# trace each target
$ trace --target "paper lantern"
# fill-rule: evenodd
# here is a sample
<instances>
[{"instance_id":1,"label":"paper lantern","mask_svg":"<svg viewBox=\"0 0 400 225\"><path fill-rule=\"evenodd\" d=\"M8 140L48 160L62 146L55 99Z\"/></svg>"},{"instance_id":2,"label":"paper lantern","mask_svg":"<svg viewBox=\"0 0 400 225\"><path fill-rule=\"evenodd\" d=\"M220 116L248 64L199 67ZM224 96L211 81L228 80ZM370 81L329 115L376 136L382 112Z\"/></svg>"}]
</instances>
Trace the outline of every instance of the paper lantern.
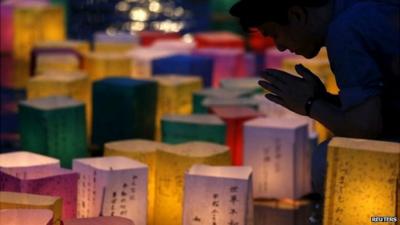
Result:
<instances>
[{"instance_id":1,"label":"paper lantern","mask_svg":"<svg viewBox=\"0 0 400 225\"><path fill-rule=\"evenodd\" d=\"M79 173L80 177L78 185L78 217L115 216L119 216L130 219L138 224L146 224L147 215L143 211L147 206L147 178L148 170L146 165L124 157L101 157L97 158L75 159L73 163L73 170Z\"/></svg>"},{"instance_id":2,"label":"paper lantern","mask_svg":"<svg viewBox=\"0 0 400 225\"><path fill-rule=\"evenodd\" d=\"M265 50L265 60L264 65L265 63L265 68L277 69L281 70L283 67L283 62L286 58L287 59L294 57L298 57L296 55L292 53L288 50L281 52L283 51L280 51L274 47L273 47Z\"/></svg>"},{"instance_id":3,"label":"paper lantern","mask_svg":"<svg viewBox=\"0 0 400 225\"><path fill-rule=\"evenodd\" d=\"M250 98L206 98L202 103L204 107L208 108L217 107L245 107L250 108L256 110L258 106L258 102Z\"/></svg>"},{"instance_id":4,"label":"paper lantern","mask_svg":"<svg viewBox=\"0 0 400 225\"><path fill-rule=\"evenodd\" d=\"M53 216L51 211L49 210L33 209L7 209L3 210L0 210L0 221L3 225L6 221L8 225L53 225L52 220Z\"/></svg>"},{"instance_id":5,"label":"paper lantern","mask_svg":"<svg viewBox=\"0 0 400 225\"><path fill-rule=\"evenodd\" d=\"M201 165L194 165L185 175L184 211L183 216L183 224L187 225L206 224L234 224L253 225L253 204L251 192L251 175L252 171L250 167L217 167Z\"/></svg>"},{"instance_id":6,"label":"paper lantern","mask_svg":"<svg viewBox=\"0 0 400 225\"><path fill-rule=\"evenodd\" d=\"M138 36L135 35L130 33L116 33L96 32L94 35L94 48L96 52L111 53L122 53L130 51L133 48L139 44Z\"/></svg>"},{"instance_id":7,"label":"paper lantern","mask_svg":"<svg viewBox=\"0 0 400 225\"><path fill-rule=\"evenodd\" d=\"M258 102L257 110L262 114L269 117L278 118L287 117L288 115L294 113L284 107L271 101L267 99L266 99L264 94L257 94L251 98Z\"/></svg>"},{"instance_id":8,"label":"paper lantern","mask_svg":"<svg viewBox=\"0 0 400 225\"><path fill-rule=\"evenodd\" d=\"M196 42L198 48L237 48L242 49L245 47L245 43L242 37L236 34L229 32L222 31L224 32L218 31L220 32L205 32L197 33L193 36Z\"/></svg>"},{"instance_id":9,"label":"paper lantern","mask_svg":"<svg viewBox=\"0 0 400 225\"><path fill-rule=\"evenodd\" d=\"M20 130L22 147L31 151L51 156L60 159L62 167L71 167L72 158L87 156L86 143L85 110L83 103L77 101L68 97L62 96L56 97L51 97L22 101L19 106L19 114Z\"/></svg>"},{"instance_id":10,"label":"paper lantern","mask_svg":"<svg viewBox=\"0 0 400 225\"><path fill-rule=\"evenodd\" d=\"M220 165L229 165L231 161L229 151L227 146L220 145L203 142L187 142L187 143L176 145L164 150L157 152L156 187L155 210L155 225L180 225L182 220L182 214L184 174L192 165L197 164Z\"/></svg>"},{"instance_id":11,"label":"paper lantern","mask_svg":"<svg viewBox=\"0 0 400 225\"><path fill-rule=\"evenodd\" d=\"M209 48L202 49L197 49L194 53L194 55L206 56L212 58L214 63L213 71L212 84L213 87L219 87L220 80L232 77L239 77L241 69L243 66L244 54L244 50L238 49L231 49Z\"/></svg>"},{"instance_id":12,"label":"paper lantern","mask_svg":"<svg viewBox=\"0 0 400 225\"><path fill-rule=\"evenodd\" d=\"M16 87L25 87L27 81L29 76L29 63L30 53L36 42L43 41L60 41L65 38L64 13L63 9L58 6L52 6L41 4L33 4L31 5L24 5L15 7L13 16L14 36L13 54L15 61L14 69L15 67L14 82Z\"/></svg>"},{"instance_id":13,"label":"paper lantern","mask_svg":"<svg viewBox=\"0 0 400 225\"><path fill-rule=\"evenodd\" d=\"M76 51L82 55L86 54L90 52L90 44L88 41L82 40L65 40L61 41L43 41L35 43L35 47L37 48L44 49L51 49L56 48L71 49Z\"/></svg>"},{"instance_id":14,"label":"paper lantern","mask_svg":"<svg viewBox=\"0 0 400 225\"><path fill-rule=\"evenodd\" d=\"M91 85L87 75L81 72L68 73L60 72L47 72L41 75L37 76L30 79L27 86L27 93L28 99L40 98L54 96L67 96L73 98L82 102L85 104L86 118L86 123L87 133L90 138L91 132L92 111L91 92Z\"/></svg>"},{"instance_id":15,"label":"paper lantern","mask_svg":"<svg viewBox=\"0 0 400 225\"><path fill-rule=\"evenodd\" d=\"M33 153L29 152L21 151L6 153L0 154L0 170L6 173L15 175L17 177L23 177L25 173L36 171L37 173L44 172L49 169L50 170L54 168L60 168L60 163L58 159L53 158Z\"/></svg>"},{"instance_id":16,"label":"paper lantern","mask_svg":"<svg viewBox=\"0 0 400 225\"><path fill-rule=\"evenodd\" d=\"M245 53L243 56L242 62L239 65L239 70L236 75L239 77L252 77L256 75L257 73L257 59L255 54L250 52L251 53Z\"/></svg>"},{"instance_id":17,"label":"paper lantern","mask_svg":"<svg viewBox=\"0 0 400 225\"><path fill-rule=\"evenodd\" d=\"M184 39L170 40L164 40L160 39L162 40L156 40L150 47L153 49L159 49L178 50L186 53L189 54L195 49L196 45L194 42L190 41L185 41Z\"/></svg>"},{"instance_id":18,"label":"paper lantern","mask_svg":"<svg viewBox=\"0 0 400 225\"><path fill-rule=\"evenodd\" d=\"M13 23L12 19L13 13L13 8L11 2L2 1L0 4L0 25L1 29L0 40L0 52L3 53L8 53L12 52L13 46L13 29L12 25Z\"/></svg>"},{"instance_id":19,"label":"paper lantern","mask_svg":"<svg viewBox=\"0 0 400 225\"><path fill-rule=\"evenodd\" d=\"M226 143L230 148L232 156L232 165L243 165L243 125L245 121L246 121L257 117L261 115L254 110L250 108L244 107L211 107L211 111L219 117L225 122L227 126L226 139Z\"/></svg>"},{"instance_id":20,"label":"paper lantern","mask_svg":"<svg viewBox=\"0 0 400 225\"><path fill-rule=\"evenodd\" d=\"M310 201L300 200L269 200L265 201L255 201L254 208L254 224L271 225L309 225L310 223L309 218L312 214L312 207Z\"/></svg>"},{"instance_id":21,"label":"paper lantern","mask_svg":"<svg viewBox=\"0 0 400 225\"><path fill-rule=\"evenodd\" d=\"M33 194L53 196L61 198L63 203L62 212L62 218L74 218L76 215L77 191L78 174L70 170L54 167L42 171L32 170L28 170L23 175L18 177L13 174L1 171L0 172L0 191L15 192L29 193Z\"/></svg>"},{"instance_id":22,"label":"paper lantern","mask_svg":"<svg viewBox=\"0 0 400 225\"><path fill-rule=\"evenodd\" d=\"M244 124L244 164L253 167L253 175L254 197L259 198L284 198L297 199L306 194L311 192L310 164L311 154L309 147L307 124L304 120L281 118L259 118L248 121Z\"/></svg>"},{"instance_id":23,"label":"paper lantern","mask_svg":"<svg viewBox=\"0 0 400 225\"><path fill-rule=\"evenodd\" d=\"M151 77L153 73L152 68L152 62L157 59L174 55L181 54L182 54L182 52L178 50L153 49L151 48L137 48L130 52L129 53L129 57L130 55L132 61L131 72L130 74L134 77L139 78L147 78Z\"/></svg>"},{"instance_id":24,"label":"paper lantern","mask_svg":"<svg viewBox=\"0 0 400 225\"><path fill-rule=\"evenodd\" d=\"M14 69L13 67L14 61L12 55L2 54L0 56L0 81L2 88L13 88L14 85L13 80Z\"/></svg>"},{"instance_id":25,"label":"paper lantern","mask_svg":"<svg viewBox=\"0 0 400 225\"><path fill-rule=\"evenodd\" d=\"M191 76L186 76L166 75L164 76L155 76L152 80L156 81L158 85L157 96L157 103L156 126L156 138L158 141L161 137L161 119L163 115L170 114L180 114L186 115L192 113L192 107L193 109L191 98L193 92L200 90L202 87L202 81L199 77Z\"/></svg>"},{"instance_id":26,"label":"paper lantern","mask_svg":"<svg viewBox=\"0 0 400 225\"><path fill-rule=\"evenodd\" d=\"M374 221L383 222L379 220L378 216L387 217L389 224L396 224L394 218L399 215L399 201L400 149L400 144L380 141L344 138L333 138L329 144L327 160L327 172L325 190L324 215L324 225L337 224L350 225L363 225L368 224Z\"/></svg>"},{"instance_id":27,"label":"paper lantern","mask_svg":"<svg viewBox=\"0 0 400 225\"><path fill-rule=\"evenodd\" d=\"M167 148L167 145L162 143L153 141L136 139L134 140L129 140L110 142L105 144L105 148L104 153L105 156L122 156L126 157L142 162L148 166L148 197L147 195L148 203L148 225L154 225L154 206L155 200L156 182L155 178L156 174L156 161L157 151L163 149Z\"/></svg>"},{"instance_id":28,"label":"paper lantern","mask_svg":"<svg viewBox=\"0 0 400 225\"><path fill-rule=\"evenodd\" d=\"M138 33L140 40L140 44L143 46L151 46L155 41L160 40L176 40L181 38L180 34L178 33L170 33L151 31L143 31Z\"/></svg>"},{"instance_id":29,"label":"paper lantern","mask_svg":"<svg viewBox=\"0 0 400 225\"><path fill-rule=\"evenodd\" d=\"M114 216L112 217L102 217L90 218L72 219L64 221L64 225L89 225L87 224L94 225L136 225L131 220L120 217L116 217Z\"/></svg>"},{"instance_id":30,"label":"paper lantern","mask_svg":"<svg viewBox=\"0 0 400 225\"><path fill-rule=\"evenodd\" d=\"M251 93L245 90L238 90L210 88L206 88L199 91L194 92L193 95L192 102L193 100L193 113L207 113L208 111L207 107L203 106L203 101L208 98L225 99L233 99L242 97L246 97L251 95Z\"/></svg>"},{"instance_id":31,"label":"paper lantern","mask_svg":"<svg viewBox=\"0 0 400 225\"><path fill-rule=\"evenodd\" d=\"M215 143L220 144L225 144L226 126L223 121L214 115L196 114L192 115L186 115L182 116L178 115L170 115L162 117L162 142L174 144L187 142L192 141L203 141Z\"/></svg>"},{"instance_id":32,"label":"paper lantern","mask_svg":"<svg viewBox=\"0 0 400 225\"><path fill-rule=\"evenodd\" d=\"M92 142L100 147L105 143L110 141L137 138L154 139L156 116L157 83L153 81L136 80L128 78L108 78L94 83L93 88L93 133Z\"/></svg>"},{"instance_id":33,"label":"paper lantern","mask_svg":"<svg viewBox=\"0 0 400 225\"><path fill-rule=\"evenodd\" d=\"M213 69L213 62L212 58L203 56L185 55L173 55L175 56L170 56L157 59L152 62L152 73L156 75L171 74L188 75L192 75L201 76L203 82L203 86L207 87L211 86L212 73Z\"/></svg>"},{"instance_id":34,"label":"paper lantern","mask_svg":"<svg viewBox=\"0 0 400 225\"><path fill-rule=\"evenodd\" d=\"M252 78L230 78L222 80L221 79L220 87L224 89L237 90L244 90L248 91L252 93L259 93L263 92L263 90L258 84L258 80L259 82L260 78L254 77Z\"/></svg>"},{"instance_id":35,"label":"paper lantern","mask_svg":"<svg viewBox=\"0 0 400 225\"><path fill-rule=\"evenodd\" d=\"M60 224L62 208L62 199L59 197L55 197L43 195L37 195L24 193L8 192L0 192L0 210L7 209L47 209L52 211L53 220L52 224L56 225Z\"/></svg>"},{"instance_id":36,"label":"paper lantern","mask_svg":"<svg viewBox=\"0 0 400 225\"><path fill-rule=\"evenodd\" d=\"M100 80L109 77L120 77L122 76L129 77L131 72L131 60L129 56L125 53L110 53L98 52L95 52L87 54L85 64L85 68L91 80L94 81Z\"/></svg>"}]
</instances>

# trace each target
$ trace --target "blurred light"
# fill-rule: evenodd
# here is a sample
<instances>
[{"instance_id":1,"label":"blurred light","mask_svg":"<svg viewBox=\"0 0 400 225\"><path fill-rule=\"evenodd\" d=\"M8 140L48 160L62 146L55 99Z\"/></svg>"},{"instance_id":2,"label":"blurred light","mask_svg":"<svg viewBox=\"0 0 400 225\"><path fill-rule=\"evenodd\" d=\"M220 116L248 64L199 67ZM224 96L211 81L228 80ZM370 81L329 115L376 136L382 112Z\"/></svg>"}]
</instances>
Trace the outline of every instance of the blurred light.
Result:
<instances>
[{"instance_id":1,"label":"blurred light","mask_svg":"<svg viewBox=\"0 0 400 225\"><path fill-rule=\"evenodd\" d=\"M137 8L133 8L130 12L130 18L135 21L147 21L149 17L149 15L148 11L142 8L136 7Z\"/></svg>"},{"instance_id":2,"label":"blurred light","mask_svg":"<svg viewBox=\"0 0 400 225\"><path fill-rule=\"evenodd\" d=\"M162 10L162 6L159 2L155 1L151 1L149 4L149 9L151 12L160 13Z\"/></svg>"},{"instance_id":3,"label":"blurred light","mask_svg":"<svg viewBox=\"0 0 400 225\"><path fill-rule=\"evenodd\" d=\"M179 7L175 9L174 14L176 17L179 17L183 16L185 12L183 8L181 7Z\"/></svg>"},{"instance_id":4,"label":"blurred light","mask_svg":"<svg viewBox=\"0 0 400 225\"><path fill-rule=\"evenodd\" d=\"M146 24L142 22L132 22L130 27L131 33L132 35L132 31L141 31L145 29L146 28Z\"/></svg>"},{"instance_id":5,"label":"blurred light","mask_svg":"<svg viewBox=\"0 0 400 225\"><path fill-rule=\"evenodd\" d=\"M122 11L123 12L128 11L130 7L128 3L122 1L118 3L115 7L118 11Z\"/></svg>"},{"instance_id":6,"label":"blurred light","mask_svg":"<svg viewBox=\"0 0 400 225\"><path fill-rule=\"evenodd\" d=\"M161 21L159 24L159 30L166 32L178 32L182 30L184 26L184 23L182 22L176 22L169 20L164 20L166 21Z\"/></svg>"},{"instance_id":7,"label":"blurred light","mask_svg":"<svg viewBox=\"0 0 400 225\"><path fill-rule=\"evenodd\" d=\"M113 36L117 34L117 29L114 27L110 27L106 29L106 34L112 36Z\"/></svg>"},{"instance_id":8,"label":"blurred light","mask_svg":"<svg viewBox=\"0 0 400 225\"><path fill-rule=\"evenodd\" d=\"M193 43L194 41L193 35L189 34L184 34L182 38L183 42L188 43Z\"/></svg>"}]
</instances>

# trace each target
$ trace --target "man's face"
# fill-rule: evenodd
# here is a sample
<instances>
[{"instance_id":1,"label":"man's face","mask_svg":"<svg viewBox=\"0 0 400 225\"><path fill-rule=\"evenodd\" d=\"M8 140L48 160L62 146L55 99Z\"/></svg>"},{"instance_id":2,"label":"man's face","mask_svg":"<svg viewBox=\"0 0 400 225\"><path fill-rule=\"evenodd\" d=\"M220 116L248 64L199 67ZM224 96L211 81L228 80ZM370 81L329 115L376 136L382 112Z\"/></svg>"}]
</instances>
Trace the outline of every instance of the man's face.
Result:
<instances>
[{"instance_id":1,"label":"man's face","mask_svg":"<svg viewBox=\"0 0 400 225\"><path fill-rule=\"evenodd\" d=\"M284 51L287 49L295 54L304 56L306 58L312 58L317 55L321 47L322 47L321 42L317 35L313 35L312 27L308 26L296 26L290 23L283 25L273 22L267 22L262 25L256 28L265 36L269 36L273 38L276 44L276 46L280 51Z\"/></svg>"}]
</instances>

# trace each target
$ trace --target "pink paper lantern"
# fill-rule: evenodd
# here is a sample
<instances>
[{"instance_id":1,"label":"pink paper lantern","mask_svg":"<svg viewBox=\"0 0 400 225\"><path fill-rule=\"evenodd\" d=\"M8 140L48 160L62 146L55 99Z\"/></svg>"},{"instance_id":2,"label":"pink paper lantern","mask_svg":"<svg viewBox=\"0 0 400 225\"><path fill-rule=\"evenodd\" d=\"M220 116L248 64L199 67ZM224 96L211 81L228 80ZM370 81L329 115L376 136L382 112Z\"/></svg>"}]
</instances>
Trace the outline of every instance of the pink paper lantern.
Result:
<instances>
[{"instance_id":1,"label":"pink paper lantern","mask_svg":"<svg viewBox=\"0 0 400 225\"><path fill-rule=\"evenodd\" d=\"M0 210L0 223L6 225L53 225L53 212L49 210L45 209L4 209Z\"/></svg>"},{"instance_id":2,"label":"pink paper lantern","mask_svg":"<svg viewBox=\"0 0 400 225\"><path fill-rule=\"evenodd\" d=\"M285 58L296 57L296 55L287 50L282 52L277 49L274 47L272 48L270 48L265 51L265 67L268 68L278 69L282 69L283 65L283 61Z\"/></svg>"},{"instance_id":3,"label":"pink paper lantern","mask_svg":"<svg viewBox=\"0 0 400 225\"><path fill-rule=\"evenodd\" d=\"M120 217L97 217L95 218L90 218L74 219L63 221L64 225L134 225L134 224L131 220Z\"/></svg>"},{"instance_id":4,"label":"pink paper lantern","mask_svg":"<svg viewBox=\"0 0 400 225\"><path fill-rule=\"evenodd\" d=\"M63 200L62 218L72 218L76 217L77 191L77 184L79 176L78 173L66 169L54 167L50 167L46 170L26 170L26 172L17 176L15 174L2 171L0 171L0 191L18 192L36 194L61 197Z\"/></svg>"}]
</instances>

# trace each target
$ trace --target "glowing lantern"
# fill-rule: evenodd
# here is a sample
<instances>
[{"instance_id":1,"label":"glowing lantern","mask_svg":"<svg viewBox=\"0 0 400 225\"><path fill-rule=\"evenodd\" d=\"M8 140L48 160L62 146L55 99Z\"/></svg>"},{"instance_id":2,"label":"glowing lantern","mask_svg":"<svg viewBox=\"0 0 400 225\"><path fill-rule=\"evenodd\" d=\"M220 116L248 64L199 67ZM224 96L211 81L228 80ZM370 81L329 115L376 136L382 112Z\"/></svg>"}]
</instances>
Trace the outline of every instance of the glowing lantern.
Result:
<instances>
[{"instance_id":1,"label":"glowing lantern","mask_svg":"<svg viewBox=\"0 0 400 225\"><path fill-rule=\"evenodd\" d=\"M193 95L192 102L193 100L193 113L207 113L208 109L203 105L203 101L208 98L223 99L234 99L242 97L246 97L251 95L252 94L244 90L235 90L216 88L206 88L208 89L203 89L199 91L194 92Z\"/></svg>"},{"instance_id":2,"label":"glowing lantern","mask_svg":"<svg viewBox=\"0 0 400 225\"><path fill-rule=\"evenodd\" d=\"M54 97L42 98L24 101L20 102L19 109L20 131L22 145L24 149L28 149L33 152L41 153L47 155L57 158L61 160L61 165L65 167L71 167L72 159L76 157L82 157L87 155L86 144L85 109L82 103L70 98L62 96Z\"/></svg>"},{"instance_id":3,"label":"glowing lantern","mask_svg":"<svg viewBox=\"0 0 400 225\"><path fill-rule=\"evenodd\" d=\"M244 90L253 93L259 93L263 91L263 90L258 84L258 80L259 82L260 78L230 78L222 80L221 79L220 87L224 89L235 90Z\"/></svg>"},{"instance_id":4,"label":"glowing lantern","mask_svg":"<svg viewBox=\"0 0 400 225\"><path fill-rule=\"evenodd\" d=\"M256 201L254 205L254 214L255 216L254 220L254 224L271 225L303 225L310 224L308 219L312 213L311 211L312 209L310 202L307 201L283 199L285 200L278 200Z\"/></svg>"},{"instance_id":5,"label":"glowing lantern","mask_svg":"<svg viewBox=\"0 0 400 225\"><path fill-rule=\"evenodd\" d=\"M14 85L13 80L14 69L13 67L14 61L12 55L2 54L1 53L0 58L0 82L2 87L9 88L13 88Z\"/></svg>"},{"instance_id":6,"label":"glowing lantern","mask_svg":"<svg viewBox=\"0 0 400 225\"><path fill-rule=\"evenodd\" d=\"M257 102L251 98L207 98L202 102L203 106L208 107L206 108L221 107L243 107L250 108L256 110L258 105L257 106Z\"/></svg>"},{"instance_id":7,"label":"glowing lantern","mask_svg":"<svg viewBox=\"0 0 400 225\"><path fill-rule=\"evenodd\" d=\"M176 145L170 148L157 152L156 187L155 210L155 225L180 225L182 220L183 202L183 194L184 174L193 164L224 165L229 165L231 160L229 151L227 146L220 145L203 142L188 142L188 143Z\"/></svg>"},{"instance_id":8,"label":"glowing lantern","mask_svg":"<svg viewBox=\"0 0 400 225\"><path fill-rule=\"evenodd\" d=\"M8 192L0 192L0 210L5 209L47 209L52 211L53 219L53 225L59 225L59 221L61 220L62 201L60 197L56 197L41 195L37 195L24 193Z\"/></svg>"},{"instance_id":9,"label":"glowing lantern","mask_svg":"<svg viewBox=\"0 0 400 225\"><path fill-rule=\"evenodd\" d=\"M0 222L5 223L5 221L7 221L7 225L52 225L53 215L51 211L50 210L34 209L3 209L5 210L0 210Z\"/></svg>"},{"instance_id":10,"label":"glowing lantern","mask_svg":"<svg viewBox=\"0 0 400 225\"><path fill-rule=\"evenodd\" d=\"M243 56L242 62L239 65L239 70L236 75L239 77L252 77L256 75L258 73L256 72L257 66L257 59L255 54L253 53L245 53Z\"/></svg>"},{"instance_id":11,"label":"glowing lantern","mask_svg":"<svg viewBox=\"0 0 400 225\"><path fill-rule=\"evenodd\" d=\"M283 67L283 61L292 57L296 57L296 55L287 50L282 52L277 49L274 46L273 48L269 48L265 50L265 60L264 65L265 63L265 68L278 69L282 69Z\"/></svg>"},{"instance_id":12,"label":"glowing lantern","mask_svg":"<svg viewBox=\"0 0 400 225\"><path fill-rule=\"evenodd\" d=\"M138 41L139 43L138 37L129 33L116 33L98 32L94 34L94 48L96 52L110 53L117 52L122 53L130 51L133 48L139 44Z\"/></svg>"},{"instance_id":13,"label":"glowing lantern","mask_svg":"<svg viewBox=\"0 0 400 225\"><path fill-rule=\"evenodd\" d=\"M253 224L253 204L251 192L251 175L252 171L250 167L227 167L198 165L194 165L185 175L184 209L183 218L183 224L187 225L206 224L238 224L249 225Z\"/></svg>"},{"instance_id":14,"label":"glowing lantern","mask_svg":"<svg viewBox=\"0 0 400 225\"><path fill-rule=\"evenodd\" d=\"M257 94L252 97L254 100L258 102L258 104L257 108L259 112L266 116L276 118L287 117L288 115L294 113L290 111L282 106L271 101L265 98L265 95L261 94Z\"/></svg>"},{"instance_id":15,"label":"glowing lantern","mask_svg":"<svg viewBox=\"0 0 400 225\"><path fill-rule=\"evenodd\" d=\"M214 113L219 117L225 122L227 126L226 139L226 143L230 148L232 155L232 165L242 165L243 161L243 125L245 121L258 117L260 114L254 110L250 108L244 107L212 107L211 110Z\"/></svg>"},{"instance_id":16,"label":"glowing lantern","mask_svg":"<svg viewBox=\"0 0 400 225\"><path fill-rule=\"evenodd\" d=\"M309 147L308 131L307 124L304 120L281 118L258 118L253 120L247 121L244 125L244 164L253 167L253 177L254 197L259 198L275 198L280 199L284 198L297 199L306 194L311 192L310 164L311 154Z\"/></svg>"},{"instance_id":17,"label":"glowing lantern","mask_svg":"<svg viewBox=\"0 0 400 225\"><path fill-rule=\"evenodd\" d=\"M212 58L203 56L185 55L173 55L175 56L170 56L157 59L152 62L152 73L156 75L171 74L188 75L192 75L201 76L203 82L203 86L208 87L211 85L212 74L213 68L213 62Z\"/></svg>"},{"instance_id":18,"label":"glowing lantern","mask_svg":"<svg viewBox=\"0 0 400 225\"><path fill-rule=\"evenodd\" d=\"M13 22L14 28L14 46L13 54L15 61L15 73L14 80L16 87L23 87L25 86L29 76L29 65L30 53L35 44L40 41L60 41L65 38L64 13L63 8L56 6L51 6L43 4L39 4L31 4L16 6L14 10Z\"/></svg>"},{"instance_id":19,"label":"glowing lantern","mask_svg":"<svg viewBox=\"0 0 400 225\"><path fill-rule=\"evenodd\" d=\"M178 115L171 115L162 117L162 141L166 143L176 144L191 141L205 141L220 144L225 144L226 126L223 121L214 115L198 114L199 115L193 114L195 115L186 115L182 116Z\"/></svg>"},{"instance_id":20,"label":"glowing lantern","mask_svg":"<svg viewBox=\"0 0 400 225\"><path fill-rule=\"evenodd\" d=\"M163 32L147 31L143 31L138 33L140 40L140 44L143 46L151 46L155 41L160 40L177 40L181 38L180 34L178 33L167 33Z\"/></svg>"},{"instance_id":21,"label":"glowing lantern","mask_svg":"<svg viewBox=\"0 0 400 225\"><path fill-rule=\"evenodd\" d=\"M337 224L365 225L375 221L384 222L375 217L380 216L392 217L387 219L388 224L395 224L394 217L399 215L399 198L400 191L399 187L400 163L400 144L388 142L369 140L342 138L333 138L329 144L327 160L327 172L325 188L324 217L324 225Z\"/></svg>"},{"instance_id":22,"label":"glowing lantern","mask_svg":"<svg viewBox=\"0 0 400 225\"><path fill-rule=\"evenodd\" d=\"M119 216L130 219L140 224L146 224L147 215L143 212L143 208L147 208L147 177L148 170L146 165L130 159L116 156L117 157L106 157L79 159L75 159L73 163L73 170L79 173L80 177L78 185L78 217L114 216Z\"/></svg>"},{"instance_id":23,"label":"glowing lantern","mask_svg":"<svg viewBox=\"0 0 400 225\"><path fill-rule=\"evenodd\" d=\"M131 220L120 217L114 217L116 216L108 217L107 216L103 217L89 218L73 219L67 220L63 222L64 224L65 225L86 225L90 224L97 225L135 225Z\"/></svg>"},{"instance_id":24,"label":"glowing lantern","mask_svg":"<svg viewBox=\"0 0 400 225\"><path fill-rule=\"evenodd\" d=\"M153 81L136 80L128 78L108 78L94 83L93 88L93 131L92 142L100 147L105 143L110 141L134 138L154 139L156 116L157 83Z\"/></svg>"},{"instance_id":25,"label":"glowing lantern","mask_svg":"<svg viewBox=\"0 0 400 225\"><path fill-rule=\"evenodd\" d=\"M79 175L69 170L55 167L40 171L36 170L28 170L24 173L17 176L14 174L0 171L0 191L14 192L18 192L52 196L59 197L62 199L63 206L62 211L62 218L73 218L76 216L77 190L77 184Z\"/></svg>"},{"instance_id":26,"label":"glowing lantern","mask_svg":"<svg viewBox=\"0 0 400 225\"><path fill-rule=\"evenodd\" d=\"M131 60L129 56L125 53L110 53L98 52L95 52L87 54L85 64L85 68L91 80L94 81L102 79L109 77L116 77L116 76L120 77L122 76L129 77L131 72Z\"/></svg>"},{"instance_id":27,"label":"glowing lantern","mask_svg":"<svg viewBox=\"0 0 400 225\"><path fill-rule=\"evenodd\" d=\"M191 97L194 92L200 90L202 87L202 80L198 77L190 76L186 76L166 75L164 76L156 76L151 79L157 81L158 85L157 98L157 104L156 127L156 137L158 141L161 137L161 117L167 114L183 114L183 115L192 113L192 104Z\"/></svg>"},{"instance_id":28,"label":"glowing lantern","mask_svg":"<svg viewBox=\"0 0 400 225\"><path fill-rule=\"evenodd\" d=\"M22 151L18 151L16 152L6 153L0 154L0 171L20 177L25 173L34 171L39 173L49 169L58 168L60 167L60 163L58 159L53 158L41 155L34 153Z\"/></svg>"},{"instance_id":29,"label":"glowing lantern","mask_svg":"<svg viewBox=\"0 0 400 225\"><path fill-rule=\"evenodd\" d=\"M194 42L187 42L182 39L178 40L158 40L153 43L150 47L150 48L155 49L159 49L178 50L186 53L189 54L195 49L196 45Z\"/></svg>"},{"instance_id":30,"label":"glowing lantern","mask_svg":"<svg viewBox=\"0 0 400 225\"><path fill-rule=\"evenodd\" d=\"M2 1L0 4L0 25L1 29L0 40L0 52L3 53L8 53L12 52L13 46L13 29L12 25L13 23L12 19L13 15L13 9L12 5L10 1Z\"/></svg>"},{"instance_id":31,"label":"glowing lantern","mask_svg":"<svg viewBox=\"0 0 400 225\"><path fill-rule=\"evenodd\" d=\"M198 48L236 48L243 49L245 46L245 42L241 36L230 32L202 32L194 35L194 38L196 42Z\"/></svg>"},{"instance_id":32,"label":"glowing lantern","mask_svg":"<svg viewBox=\"0 0 400 225\"><path fill-rule=\"evenodd\" d=\"M142 162L148 166L148 194L147 198L148 206L148 225L154 225L154 207L155 199L156 183L155 179L156 167L156 156L158 150L165 149L167 145L159 142L144 140L137 139L135 140L130 140L111 142L105 144L105 148L104 153L105 156L122 156L126 157Z\"/></svg>"}]
</instances>

